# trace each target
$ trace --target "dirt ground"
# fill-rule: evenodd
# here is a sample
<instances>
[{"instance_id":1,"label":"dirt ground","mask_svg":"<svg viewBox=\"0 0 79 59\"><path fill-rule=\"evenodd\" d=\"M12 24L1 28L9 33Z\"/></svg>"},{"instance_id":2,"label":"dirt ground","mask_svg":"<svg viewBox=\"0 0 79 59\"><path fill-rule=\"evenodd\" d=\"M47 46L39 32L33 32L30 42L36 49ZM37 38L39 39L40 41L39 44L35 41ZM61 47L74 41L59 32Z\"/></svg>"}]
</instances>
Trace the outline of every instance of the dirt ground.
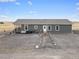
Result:
<instances>
[{"instance_id":1,"label":"dirt ground","mask_svg":"<svg viewBox=\"0 0 79 59\"><path fill-rule=\"evenodd\" d=\"M2 34L2 36L0 33L0 59L79 59L79 34L51 34L52 40L54 40L54 43L55 41L57 45L55 46L50 44L52 43L48 42L46 45L46 47L37 49L36 50L35 45L37 45L39 43L41 38L40 38L39 34L11 34L13 35L5 34L6 35Z\"/></svg>"}]
</instances>

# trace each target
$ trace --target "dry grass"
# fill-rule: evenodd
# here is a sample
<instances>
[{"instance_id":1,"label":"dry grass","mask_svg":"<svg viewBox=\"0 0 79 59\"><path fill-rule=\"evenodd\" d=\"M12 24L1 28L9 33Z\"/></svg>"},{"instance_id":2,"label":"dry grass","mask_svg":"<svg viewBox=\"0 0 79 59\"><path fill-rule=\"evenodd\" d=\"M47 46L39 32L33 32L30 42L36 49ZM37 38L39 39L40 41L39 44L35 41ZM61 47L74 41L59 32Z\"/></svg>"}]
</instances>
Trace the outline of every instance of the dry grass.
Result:
<instances>
[{"instance_id":1,"label":"dry grass","mask_svg":"<svg viewBox=\"0 0 79 59\"><path fill-rule=\"evenodd\" d=\"M79 22L73 22L72 25L72 30L79 30Z\"/></svg>"},{"instance_id":2,"label":"dry grass","mask_svg":"<svg viewBox=\"0 0 79 59\"><path fill-rule=\"evenodd\" d=\"M9 22L4 22L4 24L0 24L0 32L2 32L7 31L5 32L12 31L15 27L15 25L13 23Z\"/></svg>"}]
</instances>

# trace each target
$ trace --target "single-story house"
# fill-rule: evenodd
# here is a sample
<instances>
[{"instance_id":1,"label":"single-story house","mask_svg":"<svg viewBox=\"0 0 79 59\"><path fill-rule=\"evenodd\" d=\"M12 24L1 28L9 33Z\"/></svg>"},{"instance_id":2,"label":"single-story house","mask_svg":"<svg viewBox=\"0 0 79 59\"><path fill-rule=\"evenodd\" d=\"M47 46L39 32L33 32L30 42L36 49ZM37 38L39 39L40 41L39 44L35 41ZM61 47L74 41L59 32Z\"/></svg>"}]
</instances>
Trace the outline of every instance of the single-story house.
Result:
<instances>
[{"instance_id":1,"label":"single-story house","mask_svg":"<svg viewBox=\"0 0 79 59\"><path fill-rule=\"evenodd\" d=\"M44 30L42 29L47 29L48 32L59 33L71 33L72 31L72 22L71 22L67 19L19 19L13 23L16 25L16 30L14 31L19 32L21 32L23 30L31 30L37 32L42 32Z\"/></svg>"}]
</instances>

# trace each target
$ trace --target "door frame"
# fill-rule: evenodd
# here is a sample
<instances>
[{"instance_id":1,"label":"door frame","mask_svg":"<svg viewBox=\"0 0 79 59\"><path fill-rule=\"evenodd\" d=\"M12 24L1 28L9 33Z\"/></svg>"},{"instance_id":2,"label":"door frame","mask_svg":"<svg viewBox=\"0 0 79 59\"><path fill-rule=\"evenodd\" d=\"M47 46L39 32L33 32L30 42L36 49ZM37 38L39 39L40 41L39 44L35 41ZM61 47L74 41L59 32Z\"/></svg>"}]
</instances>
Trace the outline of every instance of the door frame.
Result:
<instances>
[{"instance_id":1,"label":"door frame","mask_svg":"<svg viewBox=\"0 0 79 59\"><path fill-rule=\"evenodd\" d=\"M48 32L48 26L47 25L43 25L43 31L45 28Z\"/></svg>"}]
</instances>

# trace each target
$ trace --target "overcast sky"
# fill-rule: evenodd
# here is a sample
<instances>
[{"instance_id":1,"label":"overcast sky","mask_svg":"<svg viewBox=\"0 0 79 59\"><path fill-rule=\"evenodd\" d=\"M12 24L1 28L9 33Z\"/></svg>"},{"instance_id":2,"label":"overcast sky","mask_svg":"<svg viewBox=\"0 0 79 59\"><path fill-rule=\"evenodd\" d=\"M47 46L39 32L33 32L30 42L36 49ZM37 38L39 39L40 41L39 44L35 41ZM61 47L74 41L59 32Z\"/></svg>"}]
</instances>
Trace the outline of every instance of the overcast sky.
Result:
<instances>
[{"instance_id":1,"label":"overcast sky","mask_svg":"<svg viewBox=\"0 0 79 59\"><path fill-rule=\"evenodd\" d=\"M19 18L27 18L25 19L30 18L41 18L44 19L42 18L50 19L48 18L53 19L61 19L65 18L70 20L73 21L79 21L79 0L0 0L0 21L14 21Z\"/></svg>"}]
</instances>

